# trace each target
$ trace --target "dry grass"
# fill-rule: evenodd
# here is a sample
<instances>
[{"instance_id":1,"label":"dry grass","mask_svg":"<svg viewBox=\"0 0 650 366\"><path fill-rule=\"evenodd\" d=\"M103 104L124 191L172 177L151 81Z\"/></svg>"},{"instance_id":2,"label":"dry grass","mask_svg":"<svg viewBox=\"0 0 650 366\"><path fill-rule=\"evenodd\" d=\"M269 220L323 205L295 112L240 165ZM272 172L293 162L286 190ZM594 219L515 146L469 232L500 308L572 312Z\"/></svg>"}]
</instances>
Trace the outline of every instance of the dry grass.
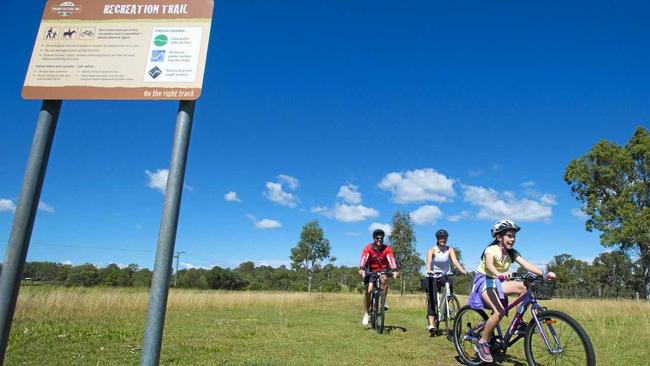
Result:
<instances>
[{"instance_id":1,"label":"dry grass","mask_svg":"<svg viewBox=\"0 0 650 366\"><path fill-rule=\"evenodd\" d=\"M147 311L149 292L141 289L109 288L23 288L20 293L15 314L15 319L41 319L55 316L59 318L103 316L108 313L117 314L124 314ZM244 310L257 307L290 308L301 305L318 303L335 299L345 302L350 297L359 298L358 294L335 295L296 293L264 292L242 292L199 290L185 290L171 289L168 298L168 311L179 310L240 309Z\"/></svg>"},{"instance_id":2,"label":"dry grass","mask_svg":"<svg viewBox=\"0 0 650 366\"><path fill-rule=\"evenodd\" d=\"M301 365L311 363L316 352L322 365L378 363L385 361L397 365L418 364L447 365L456 364L454 347L441 337L434 339L428 338L424 325L425 295L420 293L401 297L394 290L388 297L391 308L387 320L393 331L381 336L394 343L393 351L373 358L365 352L368 343L380 338L360 325L363 296L354 293L318 294L267 292L242 292L186 290L172 289L169 296L163 356L163 364ZM21 289L12 331L8 364L92 364L121 365L138 363L149 293L144 289L27 287ZM582 324L594 344L599 364L616 365L643 365L650 359L650 350L644 344L650 337L650 304L642 301L553 299L541 302L544 306L568 313ZM522 344L516 344L509 352L514 358L502 365L521 365L524 360ZM432 359L428 352L432 347L436 349L436 358ZM461 305L466 303L466 297L460 296Z\"/></svg>"}]
</instances>

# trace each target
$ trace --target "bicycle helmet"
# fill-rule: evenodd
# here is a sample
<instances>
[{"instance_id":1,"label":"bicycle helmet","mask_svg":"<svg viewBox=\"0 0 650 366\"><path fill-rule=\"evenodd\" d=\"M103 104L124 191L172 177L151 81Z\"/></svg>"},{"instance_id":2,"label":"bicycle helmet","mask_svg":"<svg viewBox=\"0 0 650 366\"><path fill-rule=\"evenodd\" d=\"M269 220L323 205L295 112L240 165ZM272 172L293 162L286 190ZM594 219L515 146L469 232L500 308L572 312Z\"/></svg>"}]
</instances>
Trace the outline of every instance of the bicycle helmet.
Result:
<instances>
[{"instance_id":1,"label":"bicycle helmet","mask_svg":"<svg viewBox=\"0 0 650 366\"><path fill-rule=\"evenodd\" d=\"M511 220L500 220L493 225L491 229L491 233L492 237L496 237L496 235L501 233L504 231L509 230L513 230L517 233L521 228Z\"/></svg>"},{"instance_id":2,"label":"bicycle helmet","mask_svg":"<svg viewBox=\"0 0 650 366\"><path fill-rule=\"evenodd\" d=\"M439 229L435 234L436 239L443 238L441 237L448 238L449 234L448 233L445 229Z\"/></svg>"},{"instance_id":3,"label":"bicycle helmet","mask_svg":"<svg viewBox=\"0 0 650 366\"><path fill-rule=\"evenodd\" d=\"M372 236L374 238L378 237L376 236L381 236L385 237L385 232L381 229L377 229L373 231Z\"/></svg>"}]
</instances>

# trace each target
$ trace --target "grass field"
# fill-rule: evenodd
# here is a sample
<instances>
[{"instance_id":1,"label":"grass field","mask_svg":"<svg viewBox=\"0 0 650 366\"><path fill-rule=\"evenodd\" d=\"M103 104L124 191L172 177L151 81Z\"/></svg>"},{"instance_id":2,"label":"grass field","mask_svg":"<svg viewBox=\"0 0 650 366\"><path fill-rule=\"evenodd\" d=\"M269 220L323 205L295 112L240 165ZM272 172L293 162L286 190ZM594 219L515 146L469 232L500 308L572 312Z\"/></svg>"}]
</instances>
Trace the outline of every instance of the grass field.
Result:
<instances>
[{"instance_id":1,"label":"grass field","mask_svg":"<svg viewBox=\"0 0 650 366\"><path fill-rule=\"evenodd\" d=\"M456 365L454 346L443 337L430 338L426 332L424 294L401 296L393 292L389 297L390 309L386 314L386 334L379 335L361 325L362 296L358 294L314 294L310 297L302 293L228 292L183 290L172 290L169 299L161 359L161 364L170 365ZM145 290L103 288L81 289L38 287L22 287L11 333L5 365L139 365L148 294ZM587 331L594 345L599 365L650 365L650 305L644 302L621 300L556 300L542 302L546 307L567 312L579 321ZM522 340L508 351L509 357L499 365L526 365Z\"/></svg>"}]
</instances>

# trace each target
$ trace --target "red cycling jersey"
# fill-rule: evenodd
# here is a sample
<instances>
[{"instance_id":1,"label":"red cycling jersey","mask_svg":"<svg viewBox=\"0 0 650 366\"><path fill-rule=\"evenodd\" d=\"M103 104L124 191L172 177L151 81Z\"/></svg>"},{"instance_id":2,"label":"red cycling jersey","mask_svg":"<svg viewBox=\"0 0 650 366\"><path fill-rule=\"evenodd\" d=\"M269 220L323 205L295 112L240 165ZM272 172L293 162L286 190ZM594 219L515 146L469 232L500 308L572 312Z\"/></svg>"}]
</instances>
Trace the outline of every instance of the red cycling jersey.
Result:
<instances>
[{"instance_id":1,"label":"red cycling jersey","mask_svg":"<svg viewBox=\"0 0 650 366\"><path fill-rule=\"evenodd\" d=\"M397 267L393 251L389 245L383 245L383 248L375 246L375 243L370 243L364 247L361 257L360 268L366 270L366 266L368 267L369 271L374 272L386 269L389 265L393 270L397 270Z\"/></svg>"}]
</instances>

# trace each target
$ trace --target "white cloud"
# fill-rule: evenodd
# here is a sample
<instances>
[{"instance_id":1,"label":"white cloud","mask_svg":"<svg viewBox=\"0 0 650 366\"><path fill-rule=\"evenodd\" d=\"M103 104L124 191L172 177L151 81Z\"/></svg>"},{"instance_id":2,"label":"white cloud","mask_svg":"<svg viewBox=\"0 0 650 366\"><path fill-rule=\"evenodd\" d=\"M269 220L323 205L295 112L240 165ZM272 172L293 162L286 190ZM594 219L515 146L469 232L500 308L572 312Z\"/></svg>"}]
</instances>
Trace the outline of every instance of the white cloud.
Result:
<instances>
[{"instance_id":1,"label":"white cloud","mask_svg":"<svg viewBox=\"0 0 650 366\"><path fill-rule=\"evenodd\" d=\"M70 260L66 260L62 262L62 264L67 265L73 265L73 262Z\"/></svg>"},{"instance_id":2,"label":"white cloud","mask_svg":"<svg viewBox=\"0 0 650 366\"><path fill-rule=\"evenodd\" d=\"M145 172L148 178L147 186L151 188L158 190L164 194L166 189L166 185L168 180L169 169L156 169L155 173L146 169ZM189 191L193 191L194 187L184 183L183 188Z\"/></svg>"},{"instance_id":3,"label":"white cloud","mask_svg":"<svg viewBox=\"0 0 650 366\"><path fill-rule=\"evenodd\" d=\"M169 170L167 169L157 169L155 173L148 170L145 170L146 175L148 176L148 182L147 184L150 188L159 190L160 192L164 194L167 182Z\"/></svg>"},{"instance_id":4,"label":"white cloud","mask_svg":"<svg viewBox=\"0 0 650 366\"><path fill-rule=\"evenodd\" d=\"M508 191L500 193L493 189L476 186L463 186L464 192L464 201L479 207L477 218L493 220L508 219L523 221L545 221L550 219L552 215L552 209L549 204L529 199L517 199L513 193Z\"/></svg>"},{"instance_id":5,"label":"white cloud","mask_svg":"<svg viewBox=\"0 0 650 366\"><path fill-rule=\"evenodd\" d=\"M265 229L273 229L282 227L282 225L279 221L270 219L263 219L256 222L255 221L255 226L256 228Z\"/></svg>"},{"instance_id":6,"label":"white cloud","mask_svg":"<svg viewBox=\"0 0 650 366\"><path fill-rule=\"evenodd\" d=\"M526 181L521 184L522 187L527 188L535 186L537 184L533 181Z\"/></svg>"},{"instance_id":7,"label":"white cloud","mask_svg":"<svg viewBox=\"0 0 650 366\"><path fill-rule=\"evenodd\" d=\"M0 212L15 212L16 208L16 207L15 203L11 200L7 199L0 199Z\"/></svg>"},{"instance_id":8,"label":"white cloud","mask_svg":"<svg viewBox=\"0 0 650 366\"><path fill-rule=\"evenodd\" d=\"M181 261L179 264L180 269L204 269L208 270L212 268L213 267L208 267L197 265L191 264L193 263L183 262Z\"/></svg>"},{"instance_id":9,"label":"white cloud","mask_svg":"<svg viewBox=\"0 0 650 366\"><path fill-rule=\"evenodd\" d=\"M299 182L298 179L294 178L294 177L282 174L277 177L279 182L284 184L288 186L289 189L294 190L299 186Z\"/></svg>"},{"instance_id":10,"label":"white cloud","mask_svg":"<svg viewBox=\"0 0 650 366\"><path fill-rule=\"evenodd\" d=\"M55 208L52 206L42 201L39 201L38 208L40 210L49 213L55 213Z\"/></svg>"},{"instance_id":11,"label":"white cloud","mask_svg":"<svg viewBox=\"0 0 650 366\"><path fill-rule=\"evenodd\" d=\"M311 208L311 212L316 213L324 213L328 211L328 208L323 206L316 206L318 207L313 207Z\"/></svg>"},{"instance_id":12,"label":"white cloud","mask_svg":"<svg viewBox=\"0 0 650 366\"><path fill-rule=\"evenodd\" d=\"M589 215L583 212L582 209L578 208L572 208L571 211L572 215L579 219L584 220L588 219L589 217Z\"/></svg>"},{"instance_id":13,"label":"white cloud","mask_svg":"<svg viewBox=\"0 0 650 366\"><path fill-rule=\"evenodd\" d=\"M345 232L345 235L348 236L354 237L358 237L362 235L362 233L358 232Z\"/></svg>"},{"instance_id":14,"label":"white cloud","mask_svg":"<svg viewBox=\"0 0 650 366\"><path fill-rule=\"evenodd\" d=\"M362 205L355 205L337 204L334 210L334 218L340 221L345 222L354 222L363 221L369 218L378 216L379 212L372 208L366 207Z\"/></svg>"},{"instance_id":15,"label":"white cloud","mask_svg":"<svg viewBox=\"0 0 650 366\"><path fill-rule=\"evenodd\" d=\"M0 212L9 212L14 213L16 210L16 204L12 200L6 199L0 199ZM55 209L53 206L46 203L40 200L37 209L49 213L55 213Z\"/></svg>"},{"instance_id":16,"label":"white cloud","mask_svg":"<svg viewBox=\"0 0 650 366\"><path fill-rule=\"evenodd\" d=\"M128 264L121 263L109 261L107 266L111 264L115 264L116 265L121 269L128 267Z\"/></svg>"},{"instance_id":17,"label":"white cloud","mask_svg":"<svg viewBox=\"0 0 650 366\"><path fill-rule=\"evenodd\" d=\"M245 216L252 220L254 224L255 227L261 229L274 229L282 227L282 225L279 221L271 219L264 219L258 220L252 215L249 214Z\"/></svg>"},{"instance_id":18,"label":"white cloud","mask_svg":"<svg viewBox=\"0 0 650 366\"><path fill-rule=\"evenodd\" d=\"M555 205L557 204L556 197L555 195L551 194L545 194L540 197L540 202L546 205Z\"/></svg>"},{"instance_id":19,"label":"white cloud","mask_svg":"<svg viewBox=\"0 0 650 366\"><path fill-rule=\"evenodd\" d=\"M368 227L368 232L371 233L375 231L373 230L379 229L384 230L385 234L387 238L392 232L392 227L390 224L386 224L374 222Z\"/></svg>"},{"instance_id":20,"label":"white cloud","mask_svg":"<svg viewBox=\"0 0 650 366\"><path fill-rule=\"evenodd\" d=\"M377 186L381 189L392 192L392 201L396 203L409 203L429 201L442 202L448 201L456 195L453 188L454 180L447 177L430 168L425 169L403 172L393 172L386 175Z\"/></svg>"},{"instance_id":21,"label":"white cloud","mask_svg":"<svg viewBox=\"0 0 650 366\"><path fill-rule=\"evenodd\" d=\"M241 202L236 192L233 191L229 191L224 195L224 199L229 202Z\"/></svg>"},{"instance_id":22,"label":"white cloud","mask_svg":"<svg viewBox=\"0 0 650 366\"><path fill-rule=\"evenodd\" d=\"M457 222L461 220L462 219L467 219L471 216L470 215L469 211L465 210L464 210L459 213L455 215L448 216L447 219L448 221L453 222Z\"/></svg>"},{"instance_id":23,"label":"white cloud","mask_svg":"<svg viewBox=\"0 0 650 366\"><path fill-rule=\"evenodd\" d=\"M297 206L297 197L291 193L284 191L281 184L272 182L267 182L266 185L267 190L263 195L273 202L285 206L293 208Z\"/></svg>"},{"instance_id":24,"label":"white cloud","mask_svg":"<svg viewBox=\"0 0 650 366\"><path fill-rule=\"evenodd\" d=\"M290 267L292 262L288 259L261 259L259 260L255 260L253 261L256 266L270 266L276 268L277 268L283 265L286 267Z\"/></svg>"},{"instance_id":25,"label":"white cloud","mask_svg":"<svg viewBox=\"0 0 650 366\"><path fill-rule=\"evenodd\" d=\"M437 206L433 205L426 205L420 207L414 211L409 214L414 223L422 225L429 224L433 224L442 216L442 212Z\"/></svg>"},{"instance_id":26,"label":"white cloud","mask_svg":"<svg viewBox=\"0 0 650 366\"><path fill-rule=\"evenodd\" d=\"M311 211L315 213L321 213L327 217L335 219L342 222L356 222L363 221L369 218L375 217L379 215L378 211L372 208L366 207L362 205L350 205L337 203L334 208L318 207L311 208Z\"/></svg>"},{"instance_id":27,"label":"white cloud","mask_svg":"<svg viewBox=\"0 0 650 366\"><path fill-rule=\"evenodd\" d=\"M339 191L336 197L341 199L345 202L353 205L357 205L361 203L361 193L357 191L358 187L349 183L348 185L341 186Z\"/></svg>"}]
</instances>

